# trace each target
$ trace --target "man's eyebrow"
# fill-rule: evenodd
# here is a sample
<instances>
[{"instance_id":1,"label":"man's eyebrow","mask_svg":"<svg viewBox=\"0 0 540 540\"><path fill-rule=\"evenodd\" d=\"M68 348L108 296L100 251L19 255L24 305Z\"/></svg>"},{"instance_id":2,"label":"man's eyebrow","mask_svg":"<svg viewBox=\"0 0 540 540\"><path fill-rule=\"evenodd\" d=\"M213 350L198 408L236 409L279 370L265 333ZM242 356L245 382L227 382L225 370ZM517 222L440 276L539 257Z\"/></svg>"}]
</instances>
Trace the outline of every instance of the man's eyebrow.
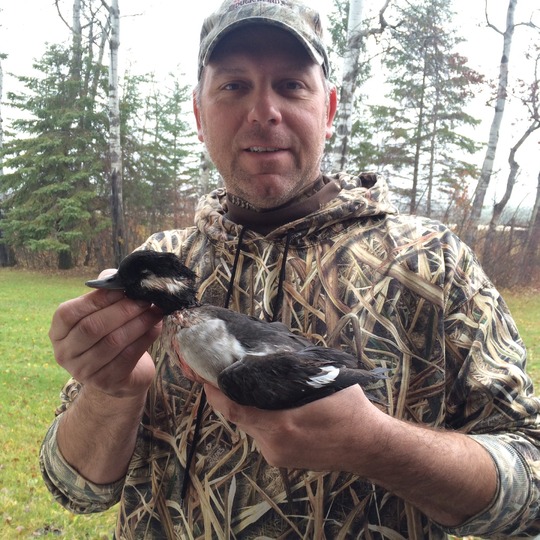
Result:
<instances>
[{"instance_id":1,"label":"man's eyebrow","mask_svg":"<svg viewBox=\"0 0 540 540\"><path fill-rule=\"evenodd\" d=\"M217 75L233 75L242 74L247 71L245 68L233 66L228 66L221 64L217 64L213 66L214 73Z\"/></svg>"},{"instance_id":2,"label":"man's eyebrow","mask_svg":"<svg viewBox=\"0 0 540 540\"><path fill-rule=\"evenodd\" d=\"M241 66L229 65L225 65L222 63L217 63L213 65L214 74L219 75L241 75L245 73L249 72L249 68L245 68ZM284 63L275 67L276 71L291 72L295 73L304 71L309 65L303 62L295 62L293 63Z\"/></svg>"}]
</instances>

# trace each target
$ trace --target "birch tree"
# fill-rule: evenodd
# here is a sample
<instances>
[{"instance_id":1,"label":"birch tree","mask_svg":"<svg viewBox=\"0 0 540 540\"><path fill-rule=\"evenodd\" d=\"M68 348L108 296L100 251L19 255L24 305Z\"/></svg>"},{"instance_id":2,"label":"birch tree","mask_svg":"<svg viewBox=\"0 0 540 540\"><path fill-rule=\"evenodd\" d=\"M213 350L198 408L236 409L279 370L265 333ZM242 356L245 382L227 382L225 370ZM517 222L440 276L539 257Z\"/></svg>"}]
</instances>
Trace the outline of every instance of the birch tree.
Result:
<instances>
[{"instance_id":1,"label":"birch tree","mask_svg":"<svg viewBox=\"0 0 540 540\"><path fill-rule=\"evenodd\" d=\"M344 170L347 160L348 141L352 128L354 97L362 38L362 22L363 0L350 0L347 27L347 43L343 60L343 68L339 103L340 105L335 122L335 137L331 160L333 170L337 171Z\"/></svg>"},{"instance_id":2,"label":"birch tree","mask_svg":"<svg viewBox=\"0 0 540 540\"><path fill-rule=\"evenodd\" d=\"M122 154L120 130L120 104L118 82L118 54L120 42L119 36L120 28L120 18L118 0L112 0L108 7L111 31L109 40L110 52L109 77L109 143L110 165L111 199L112 227L112 237L114 261L117 266L127 253L127 242L125 236L125 232L123 199Z\"/></svg>"},{"instance_id":3,"label":"birch tree","mask_svg":"<svg viewBox=\"0 0 540 540\"><path fill-rule=\"evenodd\" d=\"M363 28L363 21L362 17L364 0L349 0L346 36L346 43L343 54L342 73L340 88L339 106L335 122L335 133L333 143L328 156L332 169L338 171L347 168L349 143L355 116L354 113L355 95L358 85L359 63L363 42L367 36L383 32L387 25L384 14L389 5L391 0L386 0L379 13L379 27L369 29Z\"/></svg>"},{"instance_id":4,"label":"birch tree","mask_svg":"<svg viewBox=\"0 0 540 540\"><path fill-rule=\"evenodd\" d=\"M535 264L538 264L538 252L540 244L540 171L538 176L535 201L529 225L529 229L525 248L521 268L521 283L525 284L531 282L534 275L533 271Z\"/></svg>"},{"instance_id":5,"label":"birch tree","mask_svg":"<svg viewBox=\"0 0 540 540\"><path fill-rule=\"evenodd\" d=\"M81 15L81 0L74 0L72 19L72 55L71 68L72 78L80 80L82 68L83 46ZM56 4L58 6L58 0Z\"/></svg>"},{"instance_id":6,"label":"birch tree","mask_svg":"<svg viewBox=\"0 0 540 540\"><path fill-rule=\"evenodd\" d=\"M469 245L474 246L476 240L476 236L486 195L490 184L499 140L499 135L508 95L508 80L512 41L515 28L514 18L517 0L509 0L506 17L506 24L504 32L491 22L487 10L488 0L486 0L486 19L488 26L503 36L503 45L498 78L497 90L494 108L494 112L489 133L488 142L480 176L473 199L467 228L464 235L464 239Z\"/></svg>"},{"instance_id":7,"label":"birch tree","mask_svg":"<svg viewBox=\"0 0 540 540\"><path fill-rule=\"evenodd\" d=\"M495 234L497 227L500 223L503 213L509 202L512 195L519 172L520 166L516 158L517 153L523 145L530 137L535 132L540 129L540 46L537 50L537 55L534 63L533 76L532 82L522 84L526 89L525 93L521 100L524 105L528 110L529 123L515 144L511 147L508 158L509 168L505 191L500 200L494 205L486 239L484 243L483 256L483 262L487 267L491 267L495 262L499 254L495 246L496 240Z\"/></svg>"}]
</instances>

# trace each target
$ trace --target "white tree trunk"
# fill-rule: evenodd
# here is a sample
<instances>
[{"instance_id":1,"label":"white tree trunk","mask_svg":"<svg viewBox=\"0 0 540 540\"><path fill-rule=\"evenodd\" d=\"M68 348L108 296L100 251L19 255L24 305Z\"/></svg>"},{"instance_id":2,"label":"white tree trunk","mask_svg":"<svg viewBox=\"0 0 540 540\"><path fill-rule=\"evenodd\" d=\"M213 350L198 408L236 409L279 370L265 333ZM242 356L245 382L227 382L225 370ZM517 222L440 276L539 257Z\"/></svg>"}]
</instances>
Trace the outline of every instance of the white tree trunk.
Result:
<instances>
[{"instance_id":1,"label":"white tree trunk","mask_svg":"<svg viewBox=\"0 0 540 540\"><path fill-rule=\"evenodd\" d=\"M503 36L503 48L499 72L498 87L493 119L491 125L486 153L483 164L479 181L474 194L468 228L465 235L465 239L469 244L474 245L477 231L487 191L491 180L499 137L500 128L502 121L507 98L507 91L510 56L513 35L515 27L514 22L514 16L517 0L509 0L506 21L506 27Z\"/></svg>"},{"instance_id":2,"label":"white tree trunk","mask_svg":"<svg viewBox=\"0 0 540 540\"><path fill-rule=\"evenodd\" d=\"M82 36L81 13L81 0L74 0L73 8L72 27L73 40L74 44L74 48L79 49L82 45Z\"/></svg>"},{"instance_id":3,"label":"white tree trunk","mask_svg":"<svg viewBox=\"0 0 540 540\"><path fill-rule=\"evenodd\" d=\"M484 244L482 260L483 264L488 268L495 267L497 258L501 256L499 251L493 247L496 246L496 231L497 227L500 223L502 215L511 197L519 171L519 165L515 158L516 154L522 145L523 145L530 135L540 128L540 121L534 120L526 130L515 145L511 149L509 155L508 162L510 166L510 171L507 180L506 189L504 194L500 201L495 204Z\"/></svg>"},{"instance_id":4,"label":"white tree trunk","mask_svg":"<svg viewBox=\"0 0 540 540\"><path fill-rule=\"evenodd\" d=\"M199 180L196 191L199 197L204 195L208 193L210 189L210 175L212 166L210 157L205 146L200 156L199 175Z\"/></svg>"},{"instance_id":5,"label":"white tree trunk","mask_svg":"<svg viewBox=\"0 0 540 540\"><path fill-rule=\"evenodd\" d=\"M535 202L529 225L529 230L526 245L524 252L523 263L521 269L521 283L533 283L535 266L538 260L538 247L540 244L540 174L539 172L538 177Z\"/></svg>"},{"instance_id":6,"label":"white tree trunk","mask_svg":"<svg viewBox=\"0 0 540 540\"><path fill-rule=\"evenodd\" d=\"M3 97L3 81L2 56L0 56L0 153L3 147L3 122L1 106L2 101ZM0 175L4 174L3 173L3 160L0 160ZM1 198L1 192L0 195Z\"/></svg>"},{"instance_id":7,"label":"white tree trunk","mask_svg":"<svg viewBox=\"0 0 540 540\"><path fill-rule=\"evenodd\" d=\"M347 28L347 47L343 62L341 89L338 112L335 121L335 140L329 157L331 165L333 171L340 171L346 169L349 140L352 128L354 99L359 58L362 36L361 30L362 22L363 0L349 0L349 12Z\"/></svg>"},{"instance_id":8,"label":"white tree trunk","mask_svg":"<svg viewBox=\"0 0 540 540\"><path fill-rule=\"evenodd\" d=\"M112 202L111 200L113 228L113 250L117 266L127 252L125 235L123 201L123 177L120 129L120 109L118 83L118 53L120 42L119 38L120 22L118 0L112 0L109 9L109 15L111 23L110 48L109 89L109 143Z\"/></svg>"}]
</instances>

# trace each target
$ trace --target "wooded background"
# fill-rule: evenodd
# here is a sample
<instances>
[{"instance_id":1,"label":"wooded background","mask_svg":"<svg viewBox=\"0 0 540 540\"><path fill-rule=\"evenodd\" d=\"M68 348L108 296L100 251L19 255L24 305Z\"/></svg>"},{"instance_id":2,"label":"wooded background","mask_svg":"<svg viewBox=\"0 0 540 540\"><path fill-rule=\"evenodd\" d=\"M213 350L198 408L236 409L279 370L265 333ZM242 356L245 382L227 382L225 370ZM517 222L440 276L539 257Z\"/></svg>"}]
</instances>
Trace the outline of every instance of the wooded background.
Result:
<instances>
[{"instance_id":1,"label":"wooded background","mask_svg":"<svg viewBox=\"0 0 540 540\"><path fill-rule=\"evenodd\" d=\"M474 248L491 278L502 286L537 285L540 275L540 151L539 69L540 65L540 9L527 0L519 0L528 6L516 18L518 0L485 0L485 25L497 38L498 47L486 52L486 61L498 67L498 78L490 78L472 67L463 49L460 19L451 0L372 0L369 7L359 0L334 0L326 31L332 65L332 81L338 85L340 98L334 136L328 143L323 171L375 171L385 176L393 192L393 201L401 211L429 216L447 223ZM70 12L56 0L58 15L65 21L65 34L37 54L32 74L15 73L18 89L2 89L2 61L10 56L9 43L3 43L0 56L0 266L68 269L83 265L100 268L113 266L154 231L191 225L197 197L220 185L220 179L197 139L191 119L192 86L178 72L159 82L152 74L119 72L118 59L121 54L119 0L74 0ZM474 104L478 96L486 96L491 113L489 133L481 131ZM500 138L507 103L519 108L520 121L511 123L510 137ZM525 54L513 55L512 43L516 35L528 39ZM502 23L492 21L493 5L507 9ZM514 195L525 184L536 186L525 199ZM501 154L508 160L508 173L494 167ZM10 122L1 122L6 108L17 113ZM536 155L522 150L533 141Z\"/></svg>"}]
</instances>

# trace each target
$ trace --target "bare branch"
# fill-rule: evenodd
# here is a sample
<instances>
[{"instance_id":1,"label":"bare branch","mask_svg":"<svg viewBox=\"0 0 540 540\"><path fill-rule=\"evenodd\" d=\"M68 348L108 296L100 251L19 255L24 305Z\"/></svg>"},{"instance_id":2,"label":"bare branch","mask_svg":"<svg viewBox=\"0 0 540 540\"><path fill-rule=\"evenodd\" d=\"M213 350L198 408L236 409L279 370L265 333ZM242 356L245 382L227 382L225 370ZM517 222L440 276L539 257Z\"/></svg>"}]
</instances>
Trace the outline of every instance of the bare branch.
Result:
<instances>
[{"instance_id":1,"label":"bare branch","mask_svg":"<svg viewBox=\"0 0 540 540\"><path fill-rule=\"evenodd\" d=\"M104 8L109 12L109 15L111 12L111 6L109 6L105 0L101 0L101 3Z\"/></svg>"},{"instance_id":2,"label":"bare branch","mask_svg":"<svg viewBox=\"0 0 540 540\"><path fill-rule=\"evenodd\" d=\"M485 17L486 23L489 28L491 28L498 33L504 36L504 32L502 31L495 25L490 21L488 10L488 0L485 0Z\"/></svg>"},{"instance_id":3,"label":"bare branch","mask_svg":"<svg viewBox=\"0 0 540 540\"><path fill-rule=\"evenodd\" d=\"M59 0L55 0L55 4L58 14L60 18L71 32L73 32L73 28L72 27L67 21L62 14L60 8L59 4Z\"/></svg>"},{"instance_id":4,"label":"bare branch","mask_svg":"<svg viewBox=\"0 0 540 540\"><path fill-rule=\"evenodd\" d=\"M520 22L515 24L515 27L522 26L529 27L527 28L532 28L538 30L540 30L540 27L529 21L530 22Z\"/></svg>"},{"instance_id":5,"label":"bare branch","mask_svg":"<svg viewBox=\"0 0 540 540\"><path fill-rule=\"evenodd\" d=\"M385 17L385 13L391 2L391 0L386 0L384 4L378 14L379 26L377 27L364 30L358 35L361 37L365 37L382 34L388 27L395 29L400 24L392 25L389 24Z\"/></svg>"}]
</instances>

